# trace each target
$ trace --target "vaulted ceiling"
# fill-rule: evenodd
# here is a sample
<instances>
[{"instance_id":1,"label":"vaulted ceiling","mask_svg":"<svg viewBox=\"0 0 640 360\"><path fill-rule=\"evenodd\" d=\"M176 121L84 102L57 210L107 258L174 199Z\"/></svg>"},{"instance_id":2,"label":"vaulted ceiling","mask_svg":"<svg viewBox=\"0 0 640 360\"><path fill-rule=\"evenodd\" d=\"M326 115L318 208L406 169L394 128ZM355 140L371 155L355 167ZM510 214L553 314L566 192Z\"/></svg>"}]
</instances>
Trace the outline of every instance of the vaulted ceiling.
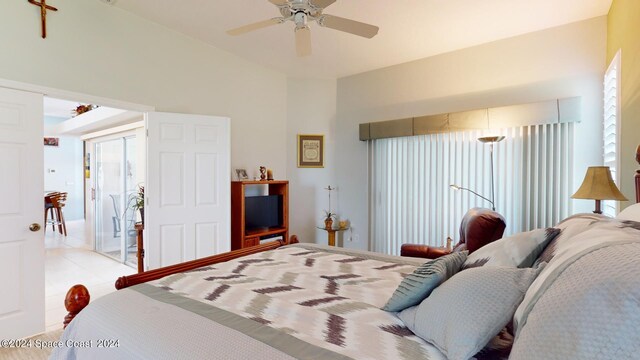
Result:
<instances>
[{"instance_id":1,"label":"vaulted ceiling","mask_svg":"<svg viewBox=\"0 0 640 360\"><path fill-rule=\"evenodd\" d=\"M326 13L380 26L379 34L371 40L311 24L313 56L301 58L296 57L294 37L294 24L289 22L235 37L227 35L224 31L250 23L280 16L278 8L266 0L118 0L115 6L252 61L285 73L291 76L333 78L347 76L456 50L607 14L612 0L340 0L326 9Z\"/></svg>"}]
</instances>

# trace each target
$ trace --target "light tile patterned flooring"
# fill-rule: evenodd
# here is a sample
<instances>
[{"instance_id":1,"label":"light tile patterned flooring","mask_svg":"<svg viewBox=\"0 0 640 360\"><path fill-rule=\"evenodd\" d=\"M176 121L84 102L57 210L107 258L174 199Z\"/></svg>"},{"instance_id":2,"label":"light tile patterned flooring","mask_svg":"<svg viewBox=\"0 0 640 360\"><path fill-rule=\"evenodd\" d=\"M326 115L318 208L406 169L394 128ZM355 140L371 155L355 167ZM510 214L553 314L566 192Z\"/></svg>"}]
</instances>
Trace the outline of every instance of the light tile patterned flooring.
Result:
<instances>
[{"instance_id":1,"label":"light tile patterned flooring","mask_svg":"<svg viewBox=\"0 0 640 360\"><path fill-rule=\"evenodd\" d=\"M64 298L69 288L76 284L83 284L88 288L92 301L115 290L114 283L118 277L136 273L135 269L92 251L90 242L85 235L84 221L67 221L67 228L68 236L64 237L48 228L45 237L45 312L46 332L62 328L63 319L67 312L64 306Z\"/></svg>"}]
</instances>

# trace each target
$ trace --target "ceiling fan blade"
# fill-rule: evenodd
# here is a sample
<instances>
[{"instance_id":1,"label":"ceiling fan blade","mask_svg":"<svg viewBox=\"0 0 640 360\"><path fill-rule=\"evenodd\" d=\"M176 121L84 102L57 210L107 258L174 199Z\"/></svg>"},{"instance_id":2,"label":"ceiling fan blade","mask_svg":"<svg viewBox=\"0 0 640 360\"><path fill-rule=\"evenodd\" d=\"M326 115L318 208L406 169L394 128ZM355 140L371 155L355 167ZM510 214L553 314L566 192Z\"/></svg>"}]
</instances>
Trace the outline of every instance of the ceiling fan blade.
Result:
<instances>
[{"instance_id":1,"label":"ceiling fan blade","mask_svg":"<svg viewBox=\"0 0 640 360\"><path fill-rule=\"evenodd\" d=\"M376 26L340 17L329 15L322 15L319 20L318 23L322 26L349 33L367 38L371 38L375 36L380 29Z\"/></svg>"},{"instance_id":2,"label":"ceiling fan blade","mask_svg":"<svg viewBox=\"0 0 640 360\"><path fill-rule=\"evenodd\" d=\"M323 9L331 5L337 1L335 0L311 0L310 2L314 7Z\"/></svg>"},{"instance_id":3,"label":"ceiling fan blade","mask_svg":"<svg viewBox=\"0 0 640 360\"><path fill-rule=\"evenodd\" d=\"M295 30L296 46L296 50L298 57L310 56L312 51L311 46L311 35L309 27L305 27L297 28Z\"/></svg>"},{"instance_id":4,"label":"ceiling fan blade","mask_svg":"<svg viewBox=\"0 0 640 360\"><path fill-rule=\"evenodd\" d=\"M286 0L269 0L271 3L277 6L283 6L288 4L288 1Z\"/></svg>"},{"instance_id":5,"label":"ceiling fan blade","mask_svg":"<svg viewBox=\"0 0 640 360\"><path fill-rule=\"evenodd\" d=\"M270 26L280 24L285 20L282 18L273 18L271 19L262 21L246 25L238 28L232 29L227 31L227 34L233 36L240 35L256 30Z\"/></svg>"}]
</instances>

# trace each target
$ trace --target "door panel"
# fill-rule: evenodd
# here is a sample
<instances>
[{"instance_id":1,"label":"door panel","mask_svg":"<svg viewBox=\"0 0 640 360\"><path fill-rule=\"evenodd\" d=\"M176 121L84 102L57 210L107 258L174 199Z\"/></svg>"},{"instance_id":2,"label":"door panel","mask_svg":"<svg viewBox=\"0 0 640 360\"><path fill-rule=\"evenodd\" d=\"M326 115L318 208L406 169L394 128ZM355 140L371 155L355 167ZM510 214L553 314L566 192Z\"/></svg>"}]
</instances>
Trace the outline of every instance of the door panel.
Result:
<instances>
[{"instance_id":1,"label":"door panel","mask_svg":"<svg viewBox=\"0 0 640 360\"><path fill-rule=\"evenodd\" d=\"M196 258L200 258L208 256L211 254L215 254L220 253L217 246L218 242L222 240L219 236L218 225L217 223L200 223L196 225Z\"/></svg>"},{"instance_id":2,"label":"door panel","mask_svg":"<svg viewBox=\"0 0 640 360\"><path fill-rule=\"evenodd\" d=\"M42 173L43 166L43 95L0 88L0 170L0 228L2 232L0 239L0 284L2 284L2 296L0 296L0 339L21 338L44 331L44 247L43 230L29 231L29 225L35 223L43 225L44 215L44 189Z\"/></svg>"},{"instance_id":3,"label":"door panel","mask_svg":"<svg viewBox=\"0 0 640 360\"><path fill-rule=\"evenodd\" d=\"M168 207L184 207L184 194L185 190L184 181L184 159L185 153L165 152L160 152L159 156L160 178L163 180L159 183L160 187L160 206L167 208Z\"/></svg>"},{"instance_id":4,"label":"door panel","mask_svg":"<svg viewBox=\"0 0 640 360\"><path fill-rule=\"evenodd\" d=\"M145 250L148 268L152 269L228 251L230 247L230 137L228 118L207 116L163 113L148 113L145 118L148 134L147 148L148 158L145 216Z\"/></svg>"}]
</instances>

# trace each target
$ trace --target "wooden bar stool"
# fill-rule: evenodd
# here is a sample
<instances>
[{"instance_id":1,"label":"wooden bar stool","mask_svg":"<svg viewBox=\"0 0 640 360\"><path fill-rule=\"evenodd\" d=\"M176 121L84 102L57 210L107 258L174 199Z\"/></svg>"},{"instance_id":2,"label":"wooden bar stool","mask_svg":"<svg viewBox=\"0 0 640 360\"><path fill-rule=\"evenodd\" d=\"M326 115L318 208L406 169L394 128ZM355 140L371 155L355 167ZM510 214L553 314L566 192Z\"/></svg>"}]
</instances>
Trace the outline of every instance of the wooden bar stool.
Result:
<instances>
[{"instance_id":1,"label":"wooden bar stool","mask_svg":"<svg viewBox=\"0 0 640 360\"><path fill-rule=\"evenodd\" d=\"M44 226L45 224L44 230L46 234L46 231L47 225L55 220L54 216L54 212L52 200L52 197L57 195L60 193L58 192L50 192L45 195L44 200ZM53 224L51 225L55 232L55 228ZM51 218L51 220L49 220L49 219L49 214Z\"/></svg>"},{"instance_id":2,"label":"wooden bar stool","mask_svg":"<svg viewBox=\"0 0 640 360\"><path fill-rule=\"evenodd\" d=\"M48 194L48 198L50 199L51 203L51 207L47 209L47 203L45 199L45 232L46 230L46 226L49 222L55 232L56 225L60 234L67 236L67 232L66 225L62 208L64 207L66 202L67 196L66 192L58 193ZM51 218L49 221L47 213L49 210L51 213Z\"/></svg>"}]
</instances>

